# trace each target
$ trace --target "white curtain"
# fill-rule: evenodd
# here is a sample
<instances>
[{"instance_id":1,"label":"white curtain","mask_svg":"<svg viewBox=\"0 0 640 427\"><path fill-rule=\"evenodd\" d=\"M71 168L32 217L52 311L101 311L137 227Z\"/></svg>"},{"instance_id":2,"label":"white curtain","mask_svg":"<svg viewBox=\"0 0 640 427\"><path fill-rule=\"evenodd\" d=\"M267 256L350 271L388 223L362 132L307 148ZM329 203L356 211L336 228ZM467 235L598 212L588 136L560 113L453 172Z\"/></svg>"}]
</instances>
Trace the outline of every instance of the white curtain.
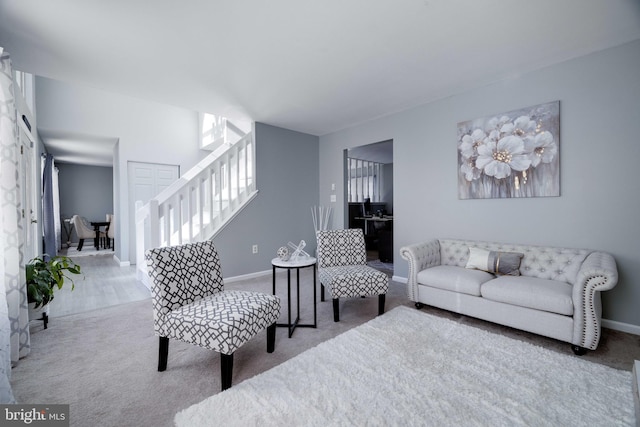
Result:
<instances>
[{"instance_id":1,"label":"white curtain","mask_svg":"<svg viewBox=\"0 0 640 427\"><path fill-rule=\"evenodd\" d=\"M6 52L0 55L0 231L0 270L2 281L0 288L0 402L5 403L15 402L10 385L11 363L28 354L30 347L27 300L24 270L21 266L24 234L21 229L20 214L21 207L19 181L19 150L17 136L15 101L13 90L13 75L10 57Z\"/></svg>"}]
</instances>

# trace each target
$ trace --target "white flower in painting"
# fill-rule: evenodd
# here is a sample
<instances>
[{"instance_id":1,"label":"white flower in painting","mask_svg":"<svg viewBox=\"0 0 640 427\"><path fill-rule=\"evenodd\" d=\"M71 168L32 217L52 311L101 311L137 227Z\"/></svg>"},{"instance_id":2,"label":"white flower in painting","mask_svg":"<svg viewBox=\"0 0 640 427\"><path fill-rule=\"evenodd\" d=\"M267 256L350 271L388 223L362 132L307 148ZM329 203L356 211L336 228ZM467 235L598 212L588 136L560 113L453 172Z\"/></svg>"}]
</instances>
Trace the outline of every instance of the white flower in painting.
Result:
<instances>
[{"instance_id":1,"label":"white flower in painting","mask_svg":"<svg viewBox=\"0 0 640 427\"><path fill-rule=\"evenodd\" d=\"M463 163L460 168L465 177L466 181L471 181L481 178L482 170L477 168L475 164L475 160L471 159L466 159Z\"/></svg>"},{"instance_id":2,"label":"white flower in painting","mask_svg":"<svg viewBox=\"0 0 640 427\"><path fill-rule=\"evenodd\" d=\"M534 133L536 128L536 123L527 116L520 116L512 122L508 122L502 125L500 131L504 136L509 135L514 135L523 138L526 136Z\"/></svg>"},{"instance_id":3,"label":"white flower in painting","mask_svg":"<svg viewBox=\"0 0 640 427\"><path fill-rule=\"evenodd\" d=\"M506 123L510 122L510 118L509 117L505 115L506 116L501 116L500 118L496 117L491 118L493 119L488 120L486 125L485 127L485 131L489 132L492 130L500 130Z\"/></svg>"},{"instance_id":4,"label":"white flower in painting","mask_svg":"<svg viewBox=\"0 0 640 427\"><path fill-rule=\"evenodd\" d=\"M486 135L481 129L475 129L471 135L464 135L461 140L459 147L460 153L465 159L469 159L477 155L477 148L482 142L485 139Z\"/></svg>"},{"instance_id":5,"label":"white flower in painting","mask_svg":"<svg viewBox=\"0 0 640 427\"><path fill-rule=\"evenodd\" d=\"M532 138L525 139L525 148L531 161L531 166L536 167L541 163L551 163L555 157L558 151L558 148L551 133L547 131L543 131Z\"/></svg>"},{"instance_id":6,"label":"white flower in painting","mask_svg":"<svg viewBox=\"0 0 640 427\"><path fill-rule=\"evenodd\" d=\"M501 179L511 175L511 170L523 171L529 168L531 164L531 160L525 151L524 142L520 137L512 135L502 138L496 142L487 138L484 143L478 147L478 158L476 159L475 166L483 171L486 175Z\"/></svg>"}]
</instances>

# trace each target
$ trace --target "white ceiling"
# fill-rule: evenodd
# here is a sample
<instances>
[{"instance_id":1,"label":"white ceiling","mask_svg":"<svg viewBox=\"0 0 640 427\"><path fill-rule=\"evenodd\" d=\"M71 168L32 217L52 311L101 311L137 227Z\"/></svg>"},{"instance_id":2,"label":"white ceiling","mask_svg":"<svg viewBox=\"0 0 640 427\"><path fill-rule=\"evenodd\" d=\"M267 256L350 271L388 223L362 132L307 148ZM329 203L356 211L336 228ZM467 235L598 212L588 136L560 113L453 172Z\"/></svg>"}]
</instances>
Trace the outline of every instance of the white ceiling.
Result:
<instances>
[{"instance_id":1,"label":"white ceiling","mask_svg":"<svg viewBox=\"0 0 640 427\"><path fill-rule=\"evenodd\" d=\"M634 0L330 0L319 1L277 0L268 1L158 0L101 1L95 0L0 0L0 43L12 56L15 68L38 75L237 119L252 120L320 136L363 122L596 51L640 39L640 1Z\"/></svg>"},{"instance_id":2,"label":"white ceiling","mask_svg":"<svg viewBox=\"0 0 640 427\"><path fill-rule=\"evenodd\" d=\"M113 167L114 148L119 138L110 138L87 135L82 135L61 131L57 131L39 128L38 133L46 146L48 152L55 158L56 162L110 167Z\"/></svg>"}]
</instances>

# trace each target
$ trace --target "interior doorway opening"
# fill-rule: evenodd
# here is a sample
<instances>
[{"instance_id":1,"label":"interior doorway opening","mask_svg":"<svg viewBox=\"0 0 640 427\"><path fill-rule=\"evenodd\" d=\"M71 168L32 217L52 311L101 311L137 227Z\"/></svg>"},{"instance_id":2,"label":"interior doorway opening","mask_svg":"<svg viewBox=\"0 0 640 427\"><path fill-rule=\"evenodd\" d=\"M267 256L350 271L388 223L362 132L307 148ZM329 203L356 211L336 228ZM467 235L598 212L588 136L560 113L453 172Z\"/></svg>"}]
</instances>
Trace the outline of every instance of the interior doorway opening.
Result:
<instances>
[{"instance_id":1,"label":"interior doorway opening","mask_svg":"<svg viewBox=\"0 0 640 427\"><path fill-rule=\"evenodd\" d=\"M367 247L368 263L377 269L386 270L392 275L394 258L393 229L394 224L393 209L393 139L356 147L345 150L345 202L348 228L359 228L363 230Z\"/></svg>"}]
</instances>

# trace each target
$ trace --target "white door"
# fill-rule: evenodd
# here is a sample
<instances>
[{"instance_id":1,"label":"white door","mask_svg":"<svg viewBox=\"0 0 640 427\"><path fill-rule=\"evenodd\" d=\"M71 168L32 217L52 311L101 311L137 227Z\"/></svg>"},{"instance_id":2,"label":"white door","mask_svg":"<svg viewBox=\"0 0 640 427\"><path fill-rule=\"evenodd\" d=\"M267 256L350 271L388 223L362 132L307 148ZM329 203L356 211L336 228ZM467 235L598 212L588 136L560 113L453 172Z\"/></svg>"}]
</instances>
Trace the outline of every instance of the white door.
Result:
<instances>
[{"instance_id":1,"label":"white door","mask_svg":"<svg viewBox=\"0 0 640 427\"><path fill-rule=\"evenodd\" d=\"M128 162L129 202L129 222L130 226L129 241L129 257L131 264L135 264L136 244L136 239L135 204L137 200L146 203L179 178L179 166L175 165L155 164L151 163L133 162Z\"/></svg>"},{"instance_id":2,"label":"white door","mask_svg":"<svg viewBox=\"0 0 640 427\"><path fill-rule=\"evenodd\" d=\"M41 194L40 186L35 184L37 182L35 172L37 169L35 163L33 144L33 138L29 130L21 125L18 126L19 144L21 149L20 164L20 177L19 181L21 196L21 203L22 207L20 212L24 243L24 261L25 263L38 255L37 212L36 214L37 204ZM19 117L19 124L22 119Z\"/></svg>"}]
</instances>

